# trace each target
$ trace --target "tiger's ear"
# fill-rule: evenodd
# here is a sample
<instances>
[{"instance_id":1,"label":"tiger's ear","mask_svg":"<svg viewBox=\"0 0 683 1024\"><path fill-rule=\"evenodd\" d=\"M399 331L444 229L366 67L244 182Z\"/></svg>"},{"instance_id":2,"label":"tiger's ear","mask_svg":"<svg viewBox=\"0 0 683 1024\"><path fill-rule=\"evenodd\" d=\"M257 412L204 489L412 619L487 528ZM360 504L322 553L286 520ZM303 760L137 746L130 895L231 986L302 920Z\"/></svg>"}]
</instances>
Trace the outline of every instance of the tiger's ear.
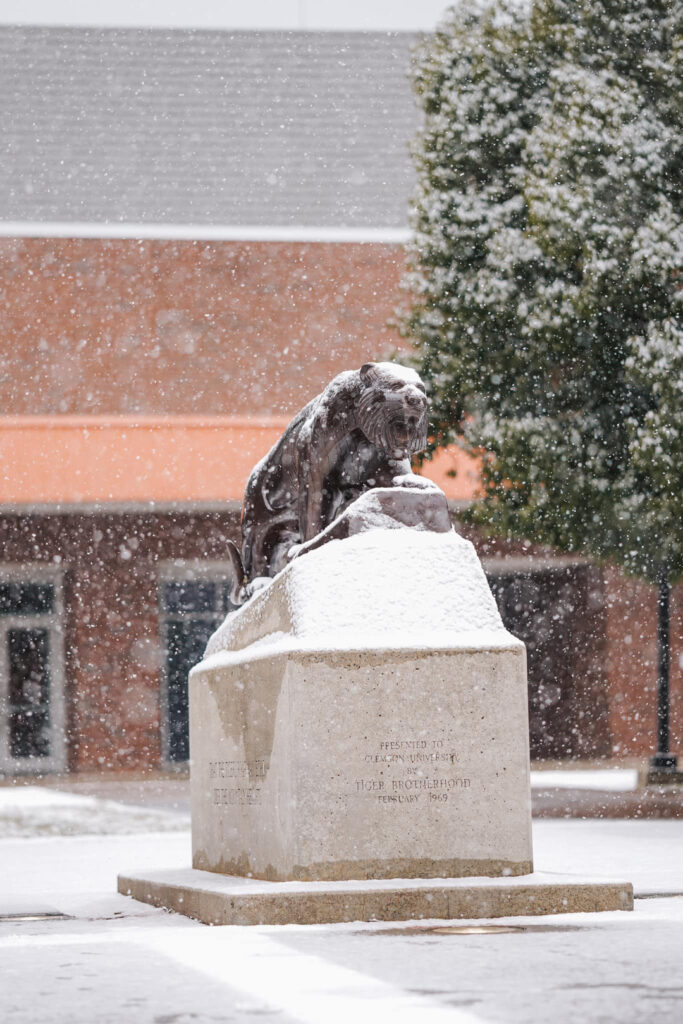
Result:
<instances>
[{"instance_id":1,"label":"tiger's ear","mask_svg":"<svg viewBox=\"0 0 683 1024\"><path fill-rule=\"evenodd\" d=\"M360 369L360 376L363 381L367 381L367 380L376 366L376 363L372 362L370 362L363 364Z\"/></svg>"}]
</instances>

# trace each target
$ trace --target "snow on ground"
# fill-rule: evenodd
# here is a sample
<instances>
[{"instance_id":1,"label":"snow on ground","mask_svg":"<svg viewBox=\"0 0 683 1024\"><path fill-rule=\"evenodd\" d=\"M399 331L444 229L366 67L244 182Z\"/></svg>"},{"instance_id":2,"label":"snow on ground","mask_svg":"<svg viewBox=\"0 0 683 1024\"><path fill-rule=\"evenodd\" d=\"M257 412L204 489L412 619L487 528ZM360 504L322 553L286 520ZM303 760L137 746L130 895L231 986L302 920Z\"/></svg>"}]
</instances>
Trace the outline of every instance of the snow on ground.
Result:
<instances>
[{"instance_id":1,"label":"snow on ground","mask_svg":"<svg viewBox=\"0 0 683 1024\"><path fill-rule=\"evenodd\" d=\"M579 873L589 877L632 881L635 894L644 896L656 893L673 893L683 895L683 820L565 819L542 819L533 822L534 863L537 870L569 874Z\"/></svg>"},{"instance_id":2,"label":"snow on ground","mask_svg":"<svg viewBox=\"0 0 683 1024\"><path fill-rule=\"evenodd\" d=\"M205 928L188 921L160 917L141 922L78 923L68 929L64 924L0 939L4 978L9 982L2 990L6 1021L12 1024L62 1024L110 1024L134 1021L138 1024L189 1024L195 1022L272 1020L308 1024L476 1024L480 1022L591 1022L645 1024L660 1017L679 1020L681 993L675 943L680 934L680 908L672 899L654 906L649 901L632 914L577 915L532 922L513 919L509 923L527 930L505 934L441 935L416 927L350 925L269 929Z\"/></svg>"},{"instance_id":3,"label":"snow on ground","mask_svg":"<svg viewBox=\"0 0 683 1024\"><path fill-rule=\"evenodd\" d=\"M584 789L606 791L632 791L638 788L638 772L634 769L615 769L585 770L578 769L562 770L531 770L531 787L537 789L559 788Z\"/></svg>"},{"instance_id":4,"label":"snow on ground","mask_svg":"<svg viewBox=\"0 0 683 1024\"><path fill-rule=\"evenodd\" d=\"M683 946L683 897L638 899L635 912L508 919L511 932L462 934L440 932L448 922L358 923L343 925L240 928L210 928L123 897L114 890L117 872L185 868L191 860L188 830L134 834L48 835L0 839L0 1019L3 1024L202 1024L272 1020L282 1024L385 1024L539 1024L572 1022L646 1024L662 1015L673 1021L683 1018L683 985L680 979L680 951ZM683 820L541 820L534 823L535 860L538 870L632 879L639 893L683 893ZM85 812L89 804L73 803L70 795L24 785L2 792L1 813L44 814L56 829L65 811ZM67 920L2 920L2 915L42 913L71 914ZM116 827L119 813L148 812L119 804L101 818Z\"/></svg>"},{"instance_id":5,"label":"snow on ground","mask_svg":"<svg viewBox=\"0 0 683 1024\"><path fill-rule=\"evenodd\" d=\"M0 787L0 835L6 838L44 836L129 834L186 830L189 826L189 815L120 803L111 800L56 791L47 787L22 785L13 787Z\"/></svg>"}]
</instances>

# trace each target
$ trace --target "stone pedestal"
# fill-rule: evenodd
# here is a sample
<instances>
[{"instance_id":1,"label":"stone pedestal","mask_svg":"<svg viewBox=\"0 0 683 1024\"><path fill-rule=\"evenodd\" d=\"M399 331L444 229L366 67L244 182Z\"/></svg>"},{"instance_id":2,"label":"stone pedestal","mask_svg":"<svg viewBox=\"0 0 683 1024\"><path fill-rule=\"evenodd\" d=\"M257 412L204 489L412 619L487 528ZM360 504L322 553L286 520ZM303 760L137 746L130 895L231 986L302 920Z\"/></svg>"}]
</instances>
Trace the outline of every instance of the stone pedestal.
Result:
<instances>
[{"instance_id":1,"label":"stone pedestal","mask_svg":"<svg viewBox=\"0 0 683 1024\"><path fill-rule=\"evenodd\" d=\"M194 869L275 881L296 881L518 875L532 872L525 647L505 631L473 547L458 535L403 530L375 530L328 544L296 560L218 630L190 680L190 724Z\"/></svg>"},{"instance_id":2,"label":"stone pedestal","mask_svg":"<svg viewBox=\"0 0 683 1024\"><path fill-rule=\"evenodd\" d=\"M118 891L211 924L246 925L418 919L464 919L633 909L631 884L532 873L526 679L524 646L505 631L473 548L455 534L384 528L333 540L297 559L215 633L203 662L191 673L193 867L175 872L121 874Z\"/></svg>"}]
</instances>

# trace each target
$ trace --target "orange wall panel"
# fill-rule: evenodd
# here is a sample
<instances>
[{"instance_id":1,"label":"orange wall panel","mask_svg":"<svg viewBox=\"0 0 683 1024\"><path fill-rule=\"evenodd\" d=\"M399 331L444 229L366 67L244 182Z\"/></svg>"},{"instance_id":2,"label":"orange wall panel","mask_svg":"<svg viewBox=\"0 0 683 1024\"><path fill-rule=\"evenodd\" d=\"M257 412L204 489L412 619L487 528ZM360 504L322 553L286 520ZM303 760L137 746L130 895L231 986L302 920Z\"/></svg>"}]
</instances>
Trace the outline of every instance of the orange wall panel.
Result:
<instances>
[{"instance_id":1,"label":"orange wall panel","mask_svg":"<svg viewBox=\"0 0 683 1024\"><path fill-rule=\"evenodd\" d=\"M289 421L285 416L258 419L219 417L79 417L0 417L0 505L88 504L241 500L250 471L278 439ZM477 482L476 464L456 448L441 453L437 459L425 466L425 474L441 485L449 497L462 500L471 497ZM454 479L450 474L455 467L459 473Z\"/></svg>"},{"instance_id":2,"label":"orange wall panel","mask_svg":"<svg viewBox=\"0 0 683 1024\"><path fill-rule=\"evenodd\" d=\"M277 439L287 420L258 422L184 418L116 420L98 417L0 419L0 503L5 505L53 503L176 502L240 499L252 467Z\"/></svg>"}]
</instances>

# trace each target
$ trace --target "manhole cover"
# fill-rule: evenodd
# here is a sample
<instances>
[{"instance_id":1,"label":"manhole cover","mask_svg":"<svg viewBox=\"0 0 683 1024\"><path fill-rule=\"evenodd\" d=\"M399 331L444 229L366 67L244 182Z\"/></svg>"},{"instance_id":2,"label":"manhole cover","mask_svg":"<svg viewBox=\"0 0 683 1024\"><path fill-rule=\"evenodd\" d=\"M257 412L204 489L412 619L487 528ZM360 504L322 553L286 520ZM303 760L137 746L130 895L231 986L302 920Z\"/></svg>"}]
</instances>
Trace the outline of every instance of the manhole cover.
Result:
<instances>
[{"instance_id":1,"label":"manhole cover","mask_svg":"<svg viewBox=\"0 0 683 1024\"><path fill-rule=\"evenodd\" d=\"M410 925L398 927L378 929L355 933L361 935L410 936L451 935L479 935L524 932L529 930L527 926L483 924L445 924L443 925Z\"/></svg>"},{"instance_id":2,"label":"manhole cover","mask_svg":"<svg viewBox=\"0 0 683 1024\"><path fill-rule=\"evenodd\" d=\"M0 922L10 922L14 923L44 921L53 920L67 920L71 919L70 915L59 912L27 912L25 913L0 913Z\"/></svg>"},{"instance_id":3,"label":"manhole cover","mask_svg":"<svg viewBox=\"0 0 683 1024\"><path fill-rule=\"evenodd\" d=\"M679 898L683 898L683 893L679 891L661 891L663 892L641 893L634 893L634 899L639 900Z\"/></svg>"},{"instance_id":4,"label":"manhole cover","mask_svg":"<svg viewBox=\"0 0 683 1024\"><path fill-rule=\"evenodd\" d=\"M522 926L500 925L449 925L432 927L429 931L434 934L453 934L466 935L495 934L521 932L527 930Z\"/></svg>"}]
</instances>

